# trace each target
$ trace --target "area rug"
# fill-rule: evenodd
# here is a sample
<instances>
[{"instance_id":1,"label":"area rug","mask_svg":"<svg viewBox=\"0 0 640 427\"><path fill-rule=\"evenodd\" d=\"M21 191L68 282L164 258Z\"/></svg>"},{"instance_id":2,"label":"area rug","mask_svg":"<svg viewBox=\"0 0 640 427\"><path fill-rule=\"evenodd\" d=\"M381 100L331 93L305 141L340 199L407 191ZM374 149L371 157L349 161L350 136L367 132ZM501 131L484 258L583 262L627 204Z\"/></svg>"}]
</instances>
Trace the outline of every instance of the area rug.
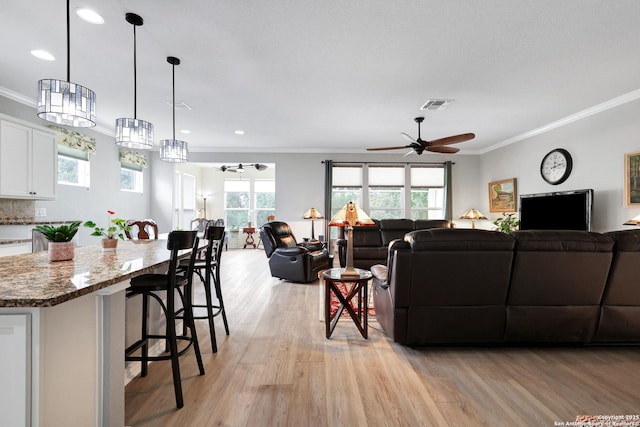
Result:
<instances>
[{"instance_id":1,"label":"area rug","mask_svg":"<svg viewBox=\"0 0 640 427\"><path fill-rule=\"evenodd\" d=\"M319 285L319 315L320 321L324 321L325 299L325 282L320 278ZM369 282L368 299L368 318L375 318L375 310L373 306L373 299L371 281ZM332 314L336 312L340 306L340 302L332 292L331 296L330 309ZM336 284L344 296L348 293L351 288L351 284L338 282ZM353 309L357 312L357 300L355 298L350 302ZM350 316L346 309L342 311L342 316Z\"/></svg>"}]
</instances>

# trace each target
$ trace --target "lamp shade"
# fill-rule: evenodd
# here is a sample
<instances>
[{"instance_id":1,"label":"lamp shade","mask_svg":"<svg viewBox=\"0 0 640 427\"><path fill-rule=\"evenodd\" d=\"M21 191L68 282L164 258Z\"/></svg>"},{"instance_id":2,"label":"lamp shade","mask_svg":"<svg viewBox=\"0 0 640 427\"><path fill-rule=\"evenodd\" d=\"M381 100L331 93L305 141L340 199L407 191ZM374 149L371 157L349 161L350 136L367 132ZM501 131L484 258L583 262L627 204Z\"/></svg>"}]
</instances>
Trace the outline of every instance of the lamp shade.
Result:
<instances>
[{"instance_id":1,"label":"lamp shade","mask_svg":"<svg viewBox=\"0 0 640 427\"><path fill-rule=\"evenodd\" d=\"M480 219L487 219L487 217L483 214L477 210L472 208L473 209L469 209L459 218L462 219L469 219L473 220Z\"/></svg>"},{"instance_id":2,"label":"lamp shade","mask_svg":"<svg viewBox=\"0 0 640 427\"><path fill-rule=\"evenodd\" d=\"M160 158L165 161L172 162L186 162L188 155L188 143L184 141L172 139L172 140L166 139L168 140L160 140Z\"/></svg>"},{"instance_id":3,"label":"lamp shade","mask_svg":"<svg viewBox=\"0 0 640 427\"><path fill-rule=\"evenodd\" d=\"M303 218L306 219L322 219L323 217L321 213L319 211L312 207L304 213Z\"/></svg>"},{"instance_id":4,"label":"lamp shade","mask_svg":"<svg viewBox=\"0 0 640 427\"><path fill-rule=\"evenodd\" d=\"M626 221L623 225L636 225L636 226L640 225L640 215L637 215L637 216L633 218Z\"/></svg>"},{"instance_id":5,"label":"lamp shade","mask_svg":"<svg viewBox=\"0 0 640 427\"><path fill-rule=\"evenodd\" d=\"M370 225L374 225L375 223L365 212L352 202L349 202L338 211L331 220L329 224L331 226L343 226Z\"/></svg>"}]
</instances>

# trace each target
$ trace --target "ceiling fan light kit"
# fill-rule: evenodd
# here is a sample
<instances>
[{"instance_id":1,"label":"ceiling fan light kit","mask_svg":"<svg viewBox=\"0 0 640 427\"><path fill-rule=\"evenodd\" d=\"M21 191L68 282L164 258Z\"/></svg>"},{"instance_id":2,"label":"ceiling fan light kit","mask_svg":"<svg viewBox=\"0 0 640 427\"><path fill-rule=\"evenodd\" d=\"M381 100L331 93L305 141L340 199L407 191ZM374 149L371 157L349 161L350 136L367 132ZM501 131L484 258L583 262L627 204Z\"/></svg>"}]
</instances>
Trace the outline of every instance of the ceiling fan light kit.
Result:
<instances>
[{"instance_id":1,"label":"ceiling fan light kit","mask_svg":"<svg viewBox=\"0 0 640 427\"><path fill-rule=\"evenodd\" d=\"M429 141L421 139L421 123L424 121L424 117L417 117L413 120L418 124L418 136L416 140L411 136L405 133L401 133L401 135L411 142L409 145L388 147L367 148L368 151L373 151L392 150L410 148L420 156L425 150L427 151L448 154L453 154L458 152L460 148L448 147L448 145L464 142L475 138L475 134L471 133L460 134Z\"/></svg>"},{"instance_id":2,"label":"ceiling fan light kit","mask_svg":"<svg viewBox=\"0 0 640 427\"><path fill-rule=\"evenodd\" d=\"M76 127L95 127L95 106L96 96L94 92L88 88L77 84L70 81L70 23L69 0L67 0L66 5L67 25L67 80L43 79L38 81L37 112L38 117L47 121L61 125Z\"/></svg>"},{"instance_id":3,"label":"ceiling fan light kit","mask_svg":"<svg viewBox=\"0 0 640 427\"><path fill-rule=\"evenodd\" d=\"M247 170L243 167L245 166L250 167L254 167L256 170L261 171L265 170L269 167L267 165L263 164L255 163L257 164L246 164L248 165L239 164L236 166L231 166L223 165L218 169L223 172L227 172L242 173L246 171Z\"/></svg>"},{"instance_id":4,"label":"ceiling fan light kit","mask_svg":"<svg viewBox=\"0 0 640 427\"><path fill-rule=\"evenodd\" d=\"M118 146L136 149L142 149L149 150L153 148L153 124L146 121L137 119L137 59L136 36L136 26L142 26L144 21L139 15L132 13L126 13L125 18L128 23L132 24L133 28L134 51L134 58L133 62L134 66L134 118L117 118L115 124L115 141Z\"/></svg>"},{"instance_id":5,"label":"ceiling fan light kit","mask_svg":"<svg viewBox=\"0 0 640 427\"><path fill-rule=\"evenodd\" d=\"M187 142L175 139L175 66L180 64L180 59L170 56L167 58L167 62L172 65L172 91L173 95L172 98L173 102L172 115L173 131L171 140L167 139L160 141L160 159L164 161L179 163L180 162L186 162L188 155L188 146Z\"/></svg>"}]
</instances>

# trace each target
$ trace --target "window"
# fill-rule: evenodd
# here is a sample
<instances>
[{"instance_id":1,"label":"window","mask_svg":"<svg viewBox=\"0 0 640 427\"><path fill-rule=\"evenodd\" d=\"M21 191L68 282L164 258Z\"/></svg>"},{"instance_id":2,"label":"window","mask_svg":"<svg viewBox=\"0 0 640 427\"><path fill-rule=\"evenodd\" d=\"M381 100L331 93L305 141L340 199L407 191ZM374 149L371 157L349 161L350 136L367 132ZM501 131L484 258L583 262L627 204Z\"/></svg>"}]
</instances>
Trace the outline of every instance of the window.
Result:
<instances>
[{"instance_id":1,"label":"window","mask_svg":"<svg viewBox=\"0 0 640 427\"><path fill-rule=\"evenodd\" d=\"M142 168L138 168L132 165L122 164L121 167L120 181L121 191L127 191L141 193L143 192L143 175Z\"/></svg>"},{"instance_id":2,"label":"window","mask_svg":"<svg viewBox=\"0 0 640 427\"><path fill-rule=\"evenodd\" d=\"M90 171L89 154L80 150L58 145L58 175L57 180L59 184L90 187Z\"/></svg>"},{"instance_id":3,"label":"window","mask_svg":"<svg viewBox=\"0 0 640 427\"><path fill-rule=\"evenodd\" d=\"M335 165L332 170L332 189L331 212L332 216L348 202L352 201L358 205L374 219L400 218L423 219L444 219L445 211L445 164L439 164L369 165L365 164L359 165Z\"/></svg>"},{"instance_id":4,"label":"window","mask_svg":"<svg viewBox=\"0 0 640 427\"><path fill-rule=\"evenodd\" d=\"M405 171L404 167L380 167L376 166L368 168L369 180L369 216L376 219L397 218L404 218L404 175Z\"/></svg>"},{"instance_id":5,"label":"window","mask_svg":"<svg viewBox=\"0 0 640 427\"><path fill-rule=\"evenodd\" d=\"M190 230L192 221L196 216L195 206L196 190L196 181L195 176L181 172L176 172L174 179L174 208L175 212L174 217L174 229Z\"/></svg>"},{"instance_id":6,"label":"window","mask_svg":"<svg viewBox=\"0 0 640 427\"><path fill-rule=\"evenodd\" d=\"M411 167L411 219L444 219L444 168L440 167Z\"/></svg>"},{"instance_id":7,"label":"window","mask_svg":"<svg viewBox=\"0 0 640 427\"><path fill-rule=\"evenodd\" d=\"M225 180L224 184L225 200L225 223L227 227L231 229L244 227L250 220L249 212L250 208L250 180Z\"/></svg>"},{"instance_id":8,"label":"window","mask_svg":"<svg viewBox=\"0 0 640 427\"><path fill-rule=\"evenodd\" d=\"M271 180L256 180L254 183L255 211L255 224L260 225L266 223L268 215L275 215L275 181Z\"/></svg>"}]
</instances>

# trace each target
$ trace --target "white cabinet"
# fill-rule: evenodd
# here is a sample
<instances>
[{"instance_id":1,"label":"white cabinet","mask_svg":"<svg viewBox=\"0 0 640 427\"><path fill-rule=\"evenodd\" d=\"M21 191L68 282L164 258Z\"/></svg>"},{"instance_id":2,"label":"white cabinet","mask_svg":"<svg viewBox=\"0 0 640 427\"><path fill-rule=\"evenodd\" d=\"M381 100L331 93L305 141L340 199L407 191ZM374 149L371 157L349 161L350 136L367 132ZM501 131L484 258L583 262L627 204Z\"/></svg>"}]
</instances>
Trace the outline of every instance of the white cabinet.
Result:
<instances>
[{"instance_id":1,"label":"white cabinet","mask_svg":"<svg viewBox=\"0 0 640 427\"><path fill-rule=\"evenodd\" d=\"M0 197L47 200L55 199L55 195L57 176L57 154L54 134L9 121L0 120Z\"/></svg>"}]
</instances>

